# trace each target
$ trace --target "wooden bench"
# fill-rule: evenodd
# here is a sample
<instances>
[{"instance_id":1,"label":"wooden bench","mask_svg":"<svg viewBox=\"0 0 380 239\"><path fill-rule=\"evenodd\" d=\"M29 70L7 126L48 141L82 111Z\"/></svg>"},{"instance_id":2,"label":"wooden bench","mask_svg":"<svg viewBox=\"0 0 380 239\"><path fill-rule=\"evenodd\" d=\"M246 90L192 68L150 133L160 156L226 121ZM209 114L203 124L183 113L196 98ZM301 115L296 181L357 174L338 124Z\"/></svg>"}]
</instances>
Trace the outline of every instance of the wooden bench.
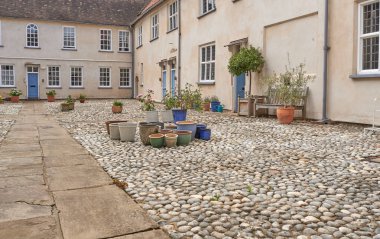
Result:
<instances>
[{"instance_id":1,"label":"wooden bench","mask_svg":"<svg viewBox=\"0 0 380 239\"><path fill-rule=\"evenodd\" d=\"M280 99L279 98L277 92L277 90L271 87L268 91L268 95L266 96L260 96L263 100L261 104L260 101L255 100L253 107L253 111L254 117L257 117L257 111L260 109L276 109L284 106ZM301 91L302 97L293 107L297 110L301 110L302 112L302 119L306 119L306 108L308 92L308 87L307 87Z\"/></svg>"}]
</instances>

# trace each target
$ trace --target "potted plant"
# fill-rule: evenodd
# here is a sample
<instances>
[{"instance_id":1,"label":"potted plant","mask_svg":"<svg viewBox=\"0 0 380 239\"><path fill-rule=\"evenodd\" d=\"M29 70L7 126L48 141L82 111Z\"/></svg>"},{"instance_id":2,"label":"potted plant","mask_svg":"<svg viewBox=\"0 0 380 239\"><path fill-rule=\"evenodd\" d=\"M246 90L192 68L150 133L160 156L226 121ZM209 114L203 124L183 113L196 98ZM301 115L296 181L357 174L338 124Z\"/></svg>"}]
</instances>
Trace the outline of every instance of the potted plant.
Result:
<instances>
[{"instance_id":1,"label":"potted plant","mask_svg":"<svg viewBox=\"0 0 380 239\"><path fill-rule=\"evenodd\" d=\"M158 115L158 111L156 111L155 106L154 100L153 99L154 91L152 90L148 90L146 95L144 96L139 97L140 102L142 103L141 108L142 110L146 112L146 122L158 122L159 120Z\"/></svg>"},{"instance_id":2,"label":"potted plant","mask_svg":"<svg viewBox=\"0 0 380 239\"><path fill-rule=\"evenodd\" d=\"M213 96L210 98L211 104L211 111L213 112L217 112L218 106L221 104L219 98L217 96Z\"/></svg>"},{"instance_id":3,"label":"potted plant","mask_svg":"<svg viewBox=\"0 0 380 239\"><path fill-rule=\"evenodd\" d=\"M0 104L4 104L4 98L3 100L2 96L0 96Z\"/></svg>"},{"instance_id":4,"label":"potted plant","mask_svg":"<svg viewBox=\"0 0 380 239\"><path fill-rule=\"evenodd\" d=\"M187 111L189 109L201 110L202 98L202 97L199 89L197 89L193 90L193 86L191 84L187 83L184 90L183 88L180 93L177 97L177 104L175 109L173 109L173 113L174 121L175 123L179 121L186 121Z\"/></svg>"},{"instance_id":5,"label":"potted plant","mask_svg":"<svg viewBox=\"0 0 380 239\"><path fill-rule=\"evenodd\" d=\"M75 101L72 99L71 95L69 95L66 100L65 102L61 103L61 111L65 112L69 111L74 110Z\"/></svg>"},{"instance_id":6,"label":"potted plant","mask_svg":"<svg viewBox=\"0 0 380 239\"><path fill-rule=\"evenodd\" d=\"M275 74L271 77L267 79L269 88L273 88L276 89L276 96L282 106L277 109L277 116L279 123L284 124L290 124L294 119L295 106L303 99L304 95L305 89L308 83L316 77L314 76L308 75L304 69L305 65L301 63L298 67L292 68L286 67L286 72L279 74L280 75Z\"/></svg>"},{"instance_id":7,"label":"potted plant","mask_svg":"<svg viewBox=\"0 0 380 239\"><path fill-rule=\"evenodd\" d=\"M118 113L122 113L123 109L123 103L120 101L117 100L113 102L112 111L114 114Z\"/></svg>"},{"instance_id":8,"label":"potted plant","mask_svg":"<svg viewBox=\"0 0 380 239\"><path fill-rule=\"evenodd\" d=\"M11 102L14 103L19 103L19 96L23 94L22 93L21 90L16 89L12 89L9 94L11 97Z\"/></svg>"},{"instance_id":9,"label":"potted plant","mask_svg":"<svg viewBox=\"0 0 380 239\"><path fill-rule=\"evenodd\" d=\"M80 94L78 98L80 102L81 103L85 103L86 97L86 95L82 94Z\"/></svg>"},{"instance_id":10,"label":"potted plant","mask_svg":"<svg viewBox=\"0 0 380 239\"><path fill-rule=\"evenodd\" d=\"M203 101L203 110L206 111L210 111L210 104L211 100L210 97L205 97Z\"/></svg>"},{"instance_id":11,"label":"potted plant","mask_svg":"<svg viewBox=\"0 0 380 239\"><path fill-rule=\"evenodd\" d=\"M178 104L178 100L176 95L166 94L163 100L163 104L165 105L165 110L163 111L161 111L162 122L172 122L174 121L172 109L176 107Z\"/></svg>"},{"instance_id":12,"label":"potted plant","mask_svg":"<svg viewBox=\"0 0 380 239\"><path fill-rule=\"evenodd\" d=\"M47 92L46 93L48 102L54 102L55 100L56 91L55 90L51 90Z\"/></svg>"}]
</instances>

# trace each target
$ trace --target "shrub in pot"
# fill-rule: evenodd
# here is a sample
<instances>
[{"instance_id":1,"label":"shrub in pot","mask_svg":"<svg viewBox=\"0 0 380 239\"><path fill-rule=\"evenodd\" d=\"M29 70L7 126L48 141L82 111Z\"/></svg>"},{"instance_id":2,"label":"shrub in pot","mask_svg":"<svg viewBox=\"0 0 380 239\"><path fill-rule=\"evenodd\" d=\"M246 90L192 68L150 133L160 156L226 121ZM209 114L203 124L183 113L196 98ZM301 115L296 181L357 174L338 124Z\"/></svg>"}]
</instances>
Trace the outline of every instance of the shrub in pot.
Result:
<instances>
[{"instance_id":1,"label":"shrub in pot","mask_svg":"<svg viewBox=\"0 0 380 239\"><path fill-rule=\"evenodd\" d=\"M212 96L210 100L211 102L211 111L213 112L217 112L218 107L220 104L219 98L216 96Z\"/></svg>"},{"instance_id":2,"label":"shrub in pot","mask_svg":"<svg viewBox=\"0 0 380 239\"><path fill-rule=\"evenodd\" d=\"M118 113L122 113L123 109L123 103L121 101L117 101L117 100L113 102L112 111L114 114Z\"/></svg>"},{"instance_id":3,"label":"shrub in pot","mask_svg":"<svg viewBox=\"0 0 380 239\"><path fill-rule=\"evenodd\" d=\"M280 102L282 106L277 109L277 116L279 123L284 124L290 124L294 119L294 114L295 110L294 106L298 105L301 100L303 99L305 90L307 86L308 82L312 81L316 76L308 75L304 69L305 65L301 64L294 68L286 67L286 72L279 74L275 74L267 79L268 87L276 89L276 96Z\"/></svg>"},{"instance_id":4,"label":"shrub in pot","mask_svg":"<svg viewBox=\"0 0 380 239\"><path fill-rule=\"evenodd\" d=\"M4 98L3 100L2 96L0 96L0 104L4 104Z\"/></svg>"},{"instance_id":5,"label":"shrub in pot","mask_svg":"<svg viewBox=\"0 0 380 239\"><path fill-rule=\"evenodd\" d=\"M71 95L69 95L66 100L65 102L61 103L61 111L66 112L64 111L69 111L74 110L75 101L72 99Z\"/></svg>"},{"instance_id":6,"label":"shrub in pot","mask_svg":"<svg viewBox=\"0 0 380 239\"><path fill-rule=\"evenodd\" d=\"M78 98L80 102L81 103L85 103L86 97L86 95L82 94L80 94Z\"/></svg>"},{"instance_id":7,"label":"shrub in pot","mask_svg":"<svg viewBox=\"0 0 380 239\"><path fill-rule=\"evenodd\" d=\"M163 111L161 111L161 116L162 122L164 122L169 123L174 122L173 113L172 109L176 107L177 107L178 101L177 97L176 95L166 94L163 100L163 104L165 105L165 110Z\"/></svg>"},{"instance_id":8,"label":"shrub in pot","mask_svg":"<svg viewBox=\"0 0 380 239\"><path fill-rule=\"evenodd\" d=\"M139 101L141 102L141 109L146 112L146 122L158 122L159 120L158 115L158 111L156 111L155 106L155 104L153 99L154 91L152 90L148 90L146 95L139 97Z\"/></svg>"},{"instance_id":9,"label":"shrub in pot","mask_svg":"<svg viewBox=\"0 0 380 239\"><path fill-rule=\"evenodd\" d=\"M23 94L22 93L21 90L16 89L12 89L9 94L11 97L11 102L14 103L18 103L19 101L19 96Z\"/></svg>"},{"instance_id":10,"label":"shrub in pot","mask_svg":"<svg viewBox=\"0 0 380 239\"><path fill-rule=\"evenodd\" d=\"M211 100L210 97L205 97L203 101L203 110L206 111L210 111L210 104Z\"/></svg>"},{"instance_id":11,"label":"shrub in pot","mask_svg":"<svg viewBox=\"0 0 380 239\"><path fill-rule=\"evenodd\" d=\"M47 92L46 93L47 97L47 101L50 102L54 102L55 100L56 91L55 90L51 90Z\"/></svg>"},{"instance_id":12,"label":"shrub in pot","mask_svg":"<svg viewBox=\"0 0 380 239\"><path fill-rule=\"evenodd\" d=\"M174 122L183 121L185 121L187 117L187 110L190 109L200 110L201 109L202 101L202 97L199 89L193 89L193 87L191 84L187 83L184 89L183 88L177 98L176 108L173 111Z\"/></svg>"}]
</instances>

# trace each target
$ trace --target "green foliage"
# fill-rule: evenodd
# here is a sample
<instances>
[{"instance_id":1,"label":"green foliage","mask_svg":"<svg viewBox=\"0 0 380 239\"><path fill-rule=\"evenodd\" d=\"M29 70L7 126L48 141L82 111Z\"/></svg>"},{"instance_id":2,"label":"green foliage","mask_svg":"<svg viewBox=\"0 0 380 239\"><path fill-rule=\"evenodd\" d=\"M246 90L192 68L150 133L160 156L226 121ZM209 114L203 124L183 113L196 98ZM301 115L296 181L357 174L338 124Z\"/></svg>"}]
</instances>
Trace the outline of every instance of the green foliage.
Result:
<instances>
[{"instance_id":1,"label":"green foliage","mask_svg":"<svg viewBox=\"0 0 380 239\"><path fill-rule=\"evenodd\" d=\"M220 102L219 98L216 96L212 96L210 99L211 102Z\"/></svg>"},{"instance_id":2,"label":"green foliage","mask_svg":"<svg viewBox=\"0 0 380 239\"><path fill-rule=\"evenodd\" d=\"M211 98L209 97L205 97L203 101L205 103L210 103L211 102Z\"/></svg>"},{"instance_id":3,"label":"green foliage","mask_svg":"<svg viewBox=\"0 0 380 239\"><path fill-rule=\"evenodd\" d=\"M201 108L202 101L202 97L201 93L199 89L193 89L193 87L191 84L187 83L186 82L185 89L182 89L179 96L179 100L181 109L193 109L200 110Z\"/></svg>"},{"instance_id":4,"label":"green foliage","mask_svg":"<svg viewBox=\"0 0 380 239\"><path fill-rule=\"evenodd\" d=\"M260 73L265 63L264 57L262 55L259 49L258 49L251 46L247 48L242 48L239 52L235 54L230 58L228 66L229 72L237 76L242 74L246 72L256 72Z\"/></svg>"},{"instance_id":5,"label":"green foliage","mask_svg":"<svg viewBox=\"0 0 380 239\"><path fill-rule=\"evenodd\" d=\"M4 100L0 94L0 102L1 104Z\"/></svg>"},{"instance_id":6,"label":"green foliage","mask_svg":"<svg viewBox=\"0 0 380 239\"><path fill-rule=\"evenodd\" d=\"M164 103L166 110L171 110L171 109L179 107L179 105L178 96L176 95L172 96L169 92L168 94L166 94L162 102Z\"/></svg>"},{"instance_id":7,"label":"green foliage","mask_svg":"<svg viewBox=\"0 0 380 239\"><path fill-rule=\"evenodd\" d=\"M219 195L221 194L215 194L211 199L211 201L219 201L221 196Z\"/></svg>"},{"instance_id":8,"label":"green foliage","mask_svg":"<svg viewBox=\"0 0 380 239\"><path fill-rule=\"evenodd\" d=\"M122 107L123 105L124 104L120 101L117 100L113 102L113 106L115 106Z\"/></svg>"},{"instance_id":9,"label":"green foliage","mask_svg":"<svg viewBox=\"0 0 380 239\"><path fill-rule=\"evenodd\" d=\"M72 95L68 95L68 97L66 99L66 103L69 104L74 103L74 99L70 96Z\"/></svg>"},{"instance_id":10,"label":"green foliage","mask_svg":"<svg viewBox=\"0 0 380 239\"><path fill-rule=\"evenodd\" d=\"M138 99L142 104L141 109L144 111L154 111L155 109L155 104L153 99L154 91L152 90L148 90L147 93L147 95L143 96L139 96Z\"/></svg>"},{"instance_id":11,"label":"green foliage","mask_svg":"<svg viewBox=\"0 0 380 239\"><path fill-rule=\"evenodd\" d=\"M314 77L316 76L308 75L304 69L305 65L301 63L298 67L292 68L287 66L285 72L278 74L274 73L274 75L266 79L267 84L269 88L276 88L277 96L280 101L285 107L294 106L302 99L304 90L309 82L316 78Z\"/></svg>"},{"instance_id":12,"label":"green foliage","mask_svg":"<svg viewBox=\"0 0 380 239\"><path fill-rule=\"evenodd\" d=\"M78 98L81 100L82 100L86 99L86 95L82 94L80 94Z\"/></svg>"},{"instance_id":13,"label":"green foliage","mask_svg":"<svg viewBox=\"0 0 380 239\"><path fill-rule=\"evenodd\" d=\"M253 192L253 186L251 185L247 185L247 192L250 194L254 193Z\"/></svg>"},{"instance_id":14,"label":"green foliage","mask_svg":"<svg viewBox=\"0 0 380 239\"><path fill-rule=\"evenodd\" d=\"M55 96L56 95L56 91L55 90L51 90L47 92L46 91L46 95L51 96Z\"/></svg>"},{"instance_id":15,"label":"green foliage","mask_svg":"<svg viewBox=\"0 0 380 239\"><path fill-rule=\"evenodd\" d=\"M9 94L11 96L18 96L22 95L22 94L21 90L16 89L12 89Z\"/></svg>"}]
</instances>

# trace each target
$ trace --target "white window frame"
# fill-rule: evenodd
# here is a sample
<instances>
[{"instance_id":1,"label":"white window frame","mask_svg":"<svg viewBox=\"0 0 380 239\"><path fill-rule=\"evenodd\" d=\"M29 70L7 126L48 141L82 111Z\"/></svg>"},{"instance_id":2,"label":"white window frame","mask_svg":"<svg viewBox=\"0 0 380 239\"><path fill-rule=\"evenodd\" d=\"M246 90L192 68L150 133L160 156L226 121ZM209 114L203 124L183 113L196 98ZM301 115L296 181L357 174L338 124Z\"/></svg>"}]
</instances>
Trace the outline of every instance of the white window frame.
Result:
<instances>
[{"instance_id":1,"label":"white window frame","mask_svg":"<svg viewBox=\"0 0 380 239\"><path fill-rule=\"evenodd\" d=\"M138 35L137 43L138 47L141 47L143 44L143 28L141 24L138 28L138 32L137 37Z\"/></svg>"},{"instance_id":2,"label":"white window frame","mask_svg":"<svg viewBox=\"0 0 380 239\"><path fill-rule=\"evenodd\" d=\"M26 47L29 48L38 48L40 47L39 36L39 28L37 24L32 23L28 23L26 26L25 30L26 42ZM36 26L37 35L36 39L37 37L36 43L37 41L37 46L29 46L28 43L28 30L29 26L30 26L32 25Z\"/></svg>"},{"instance_id":3,"label":"white window frame","mask_svg":"<svg viewBox=\"0 0 380 239\"><path fill-rule=\"evenodd\" d=\"M15 65L13 64L0 64L0 88L12 88L16 86L16 76ZM13 79L13 83L15 84L12 85L3 85L2 82L2 67L5 66L12 66Z\"/></svg>"},{"instance_id":4,"label":"white window frame","mask_svg":"<svg viewBox=\"0 0 380 239\"><path fill-rule=\"evenodd\" d=\"M111 67L107 66L103 66L99 67L99 88L111 88L112 86L112 71ZM107 69L108 71L109 76L108 77L109 85L102 85L102 69Z\"/></svg>"},{"instance_id":5,"label":"white window frame","mask_svg":"<svg viewBox=\"0 0 380 239\"><path fill-rule=\"evenodd\" d=\"M215 43L211 43L209 44L203 45L199 47L200 52L199 65L199 82L215 82L216 76L216 45ZM211 47L210 54L211 54L210 59L211 60L207 61L207 57L205 55L205 61L202 60L203 56L202 53L202 49L206 49L205 51L207 55L207 48L210 47ZM206 66L205 71L205 75L207 72L207 65L210 65L210 69L208 78L202 79L202 65L204 65ZM212 64L214 64L214 77L213 81L211 78L212 74ZM215 51L214 53L215 59L212 59L213 54L212 49L214 45Z\"/></svg>"},{"instance_id":6,"label":"white window frame","mask_svg":"<svg viewBox=\"0 0 380 239\"><path fill-rule=\"evenodd\" d=\"M62 38L63 42L62 43L63 49L75 49L77 48L77 44L76 27L72 26L63 26L62 29ZM65 46L65 28L69 28L74 29L74 46Z\"/></svg>"},{"instance_id":7,"label":"white window frame","mask_svg":"<svg viewBox=\"0 0 380 239\"><path fill-rule=\"evenodd\" d=\"M2 41L2 23L0 19L0 46L3 46Z\"/></svg>"},{"instance_id":8,"label":"white window frame","mask_svg":"<svg viewBox=\"0 0 380 239\"><path fill-rule=\"evenodd\" d=\"M201 15L204 15L210 12L215 10L216 8L215 0L200 0L200 7ZM207 7L207 9L204 8L204 3L206 3ZM212 6L212 8L209 8L208 5L211 4Z\"/></svg>"},{"instance_id":9,"label":"white window frame","mask_svg":"<svg viewBox=\"0 0 380 239\"><path fill-rule=\"evenodd\" d=\"M112 51L112 30L110 29L100 29L99 32L99 38L100 42L98 43L100 43L99 48L100 46L100 51ZM102 49L102 34L103 36L102 31L106 31L109 32L110 36L109 43L109 49Z\"/></svg>"},{"instance_id":10,"label":"white window frame","mask_svg":"<svg viewBox=\"0 0 380 239\"><path fill-rule=\"evenodd\" d=\"M83 88L84 86L84 70L82 66L70 66L70 88ZM81 69L81 85L72 85L72 72L73 68L80 69Z\"/></svg>"},{"instance_id":11,"label":"white window frame","mask_svg":"<svg viewBox=\"0 0 380 239\"><path fill-rule=\"evenodd\" d=\"M46 76L47 82L47 87L50 88L60 88L61 86L61 67L57 65L50 65L48 66L47 67L47 78ZM58 83L60 84L56 85L50 85L50 80L49 76L50 78L49 72L50 74L50 68L53 67L57 67L58 69ZM71 75L70 73L70 77L71 78ZM70 79L70 81L72 80Z\"/></svg>"},{"instance_id":12,"label":"white window frame","mask_svg":"<svg viewBox=\"0 0 380 239\"><path fill-rule=\"evenodd\" d=\"M122 88L131 88L132 86L131 72L131 68L126 67L122 67L120 68L119 69L119 87ZM126 83L128 84L124 85L121 84L122 80L122 70L127 70L126 75ZM129 82L128 80L129 78Z\"/></svg>"},{"instance_id":13,"label":"white window frame","mask_svg":"<svg viewBox=\"0 0 380 239\"><path fill-rule=\"evenodd\" d=\"M157 13L153 15L152 14L151 21L151 40L154 40L159 38L159 14ZM156 18L156 22L155 20Z\"/></svg>"},{"instance_id":14,"label":"white window frame","mask_svg":"<svg viewBox=\"0 0 380 239\"><path fill-rule=\"evenodd\" d=\"M130 32L127 30L120 30L118 31L119 43L119 52L129 52L131 51L130 44ZM122 41L121 37L121 33L125 33L126 39L122 42L121 39ZM122 43L127 43L126 44L126 46L127 50L123 50L122 48L124 47L121 47Z\"/></svg>"},{"instance_id":15,"label":"white window frame","mask_svg":"<svg viewBox=\"0 0 380 239\"><path fill-rule=\"evenodd\" d=\"M169 31L172 31L178 28L178 4L177 0L176 0L168 6L168 27Z\"/></svg>"}]
</instances>

